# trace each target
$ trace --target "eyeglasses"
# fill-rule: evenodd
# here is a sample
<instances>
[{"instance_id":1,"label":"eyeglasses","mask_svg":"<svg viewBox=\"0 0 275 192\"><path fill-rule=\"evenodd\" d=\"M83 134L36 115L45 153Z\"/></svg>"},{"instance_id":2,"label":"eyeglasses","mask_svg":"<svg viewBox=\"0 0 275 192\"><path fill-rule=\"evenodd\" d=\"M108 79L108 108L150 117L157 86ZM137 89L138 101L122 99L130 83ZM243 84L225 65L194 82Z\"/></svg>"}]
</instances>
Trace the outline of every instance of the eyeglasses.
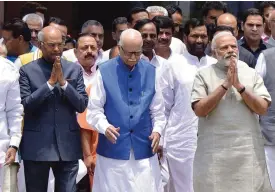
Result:
<instances>
[{"instance_id":1,"label":"eyeglasses","mask_svg":"<svg viewBox=\"0 0 275 192\"><path fill-rule=\"evenodd\" d=\"M48 45L47 46L53 49L57 46L59 49L63 47L65 44L64 42L60 43L52 43L40 42L44 44L44 45Z\"/></svg>"},{"instance_id":2,"label":"eyeglasses","mask_svg":"<svg viewBox=\"0 0 275 192\"><path fill-rule=\"evenodd\" d=\"M124 52L125 56L130 57L134 54L135 57L139 57L142 53L142 51L132 52L125 51L122 46L120 46L122 51Z\"/></svg>"}]
</instances>

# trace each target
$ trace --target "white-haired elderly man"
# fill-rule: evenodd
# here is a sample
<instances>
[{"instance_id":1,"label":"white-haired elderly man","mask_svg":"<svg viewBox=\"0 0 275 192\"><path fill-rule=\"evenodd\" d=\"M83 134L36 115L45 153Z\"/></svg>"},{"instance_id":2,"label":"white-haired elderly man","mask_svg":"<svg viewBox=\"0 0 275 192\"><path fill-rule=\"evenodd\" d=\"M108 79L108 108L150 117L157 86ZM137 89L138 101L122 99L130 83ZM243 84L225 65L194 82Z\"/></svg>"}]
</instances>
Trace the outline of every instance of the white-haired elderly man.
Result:
<instances>
[{"instance_id":1,"label":"white-haired elderly man","mask_svg":"<svg viewBox=\"0 0 275 192\"><path fill-rule=\"evenodd\" d=\"M27 24L29 29L30 29L31 33L31 43L37 47L38 47L38 32L42 30L43 26L43 21L42 17L37 14L33 13L32 13L24 16L22 20Z\"/></svg>"},{"instance_id":2,"label":"white-haired elderly man","mask_svg":"<svg viewBox=\"0 0 275 192\"><path fill-rule=\"evenodd\" d=\"M250 192L268 192L272 191L268 177L265 158L264 147L264 142L259 125L258 116L266 113L267 109L271 102L271 98L261 78L254 69L250 68L245 64L238 61L238 48L236 39L230 32L220 32L214 36L212 43L212 48L214 55L218 61L217 63L206 68L201 69L196 75L191 96L192 107L195 113L199 118L198 131L198 143L194 161L194 192L201 192L209 191L232 192L241 191Z\"/></svg>"},{"instance_id":3,"label":"white-haired elderly man","mask_svg":"<svg viewBox=\"0 0 275 192\"><path fill-rule=\"evenodd\" d=\"M89 100L87 115L87 122L99 131L99 139L97 149L97 156L93 188L92 192L119 192L126 191L130 192L139 191L157 192L162 191L160 169L156 153L162 133L166 123L166 119L164 113L164 105L162 97L156 78L156 70L154 66L141 58L143 41L140 32L133 29L128 29L122 32L119 43L120 55L100 65L93 84Z\"/></svg>"}]
</instances>

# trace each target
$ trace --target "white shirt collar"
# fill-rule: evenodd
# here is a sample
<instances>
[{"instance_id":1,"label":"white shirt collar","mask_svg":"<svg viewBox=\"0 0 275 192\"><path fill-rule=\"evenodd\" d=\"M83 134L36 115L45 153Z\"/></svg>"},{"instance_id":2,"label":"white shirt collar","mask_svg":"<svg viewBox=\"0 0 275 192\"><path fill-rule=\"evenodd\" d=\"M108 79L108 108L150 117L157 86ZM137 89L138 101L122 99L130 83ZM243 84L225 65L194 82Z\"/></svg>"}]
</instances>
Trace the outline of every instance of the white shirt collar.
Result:
<instances>
[{"instance_id":1,"label":"white shirt collar","mask_svg":"<svg viewBox=\"0 0 275 192\"><path fill-rule=\"evenodd\" d=\"M143 54L140 56L140 59L143 59L154 65L155 67L159 67L156 65L159 65L160 62L158 57L160 56L156 55L155 51L153 49L153 59L152 57L151 62L148 57Z\"/></svg>"}]
</instances>

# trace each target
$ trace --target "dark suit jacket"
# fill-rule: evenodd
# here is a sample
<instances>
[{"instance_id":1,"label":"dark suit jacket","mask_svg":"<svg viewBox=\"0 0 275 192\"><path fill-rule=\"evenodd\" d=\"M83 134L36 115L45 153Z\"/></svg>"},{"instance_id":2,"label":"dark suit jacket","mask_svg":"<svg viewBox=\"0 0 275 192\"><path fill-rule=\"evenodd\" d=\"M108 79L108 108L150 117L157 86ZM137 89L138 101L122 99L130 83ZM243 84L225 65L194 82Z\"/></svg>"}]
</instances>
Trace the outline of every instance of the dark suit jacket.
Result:
<instances>
[{"instance_id":1,"label":"dark suit jacket","mask_svg":"<svg viewBox=\"0 0 275 192\"><path fill-rule=\"evenodd\" d=\"M23 160L42 161L73 161L81 158L82 154L80 138L80 128L77 122L76 116L76 112L82 113L88 105L88 98L85 89L82 70L80 66L74 63L61 59L61 63L64 77L67 81L68 85L65 91L58 85L51 91L47 85L52 69L52 65L48 63L42 58L21 67L19 80L22 103L24 107L24 123L22 140L20 146L21 154Z\"/></svg>"}]
</instances>

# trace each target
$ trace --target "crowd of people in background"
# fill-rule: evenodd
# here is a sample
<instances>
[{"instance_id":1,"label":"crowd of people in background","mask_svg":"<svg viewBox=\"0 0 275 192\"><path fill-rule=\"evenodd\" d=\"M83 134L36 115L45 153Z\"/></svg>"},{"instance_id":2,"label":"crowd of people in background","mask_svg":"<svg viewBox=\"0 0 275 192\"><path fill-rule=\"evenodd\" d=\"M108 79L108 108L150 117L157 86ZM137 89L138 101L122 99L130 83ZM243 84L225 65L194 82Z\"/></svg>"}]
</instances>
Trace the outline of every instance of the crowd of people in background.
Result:
<instances>
[{"instance_id":1,"label":"crowd of people in background","mask_svg":"<svg viewBox=\"0 0 275 192\"><path fill-rule=\"evenodd\" d=\"M100 18L92 18L84 22L77 37L70 35L66 21L53 15L48 17L47 8L37 2L26 2L21 9L20 17L5 22L1 29L0 52L0 191L9 192L139 192L275 192L275 97L275 2L266 1L261 3L259 8L252 7L243 11L242 23L240 29L236 16L228 12L226 3L219 1L206 1L202 8L202 18L185 19L181 9L173 4L166 6L134 7L128 14L115 18L111 24L112 38L117 44L104 51L104 26L100 22Z\"/></svg>"}]
</instances>

